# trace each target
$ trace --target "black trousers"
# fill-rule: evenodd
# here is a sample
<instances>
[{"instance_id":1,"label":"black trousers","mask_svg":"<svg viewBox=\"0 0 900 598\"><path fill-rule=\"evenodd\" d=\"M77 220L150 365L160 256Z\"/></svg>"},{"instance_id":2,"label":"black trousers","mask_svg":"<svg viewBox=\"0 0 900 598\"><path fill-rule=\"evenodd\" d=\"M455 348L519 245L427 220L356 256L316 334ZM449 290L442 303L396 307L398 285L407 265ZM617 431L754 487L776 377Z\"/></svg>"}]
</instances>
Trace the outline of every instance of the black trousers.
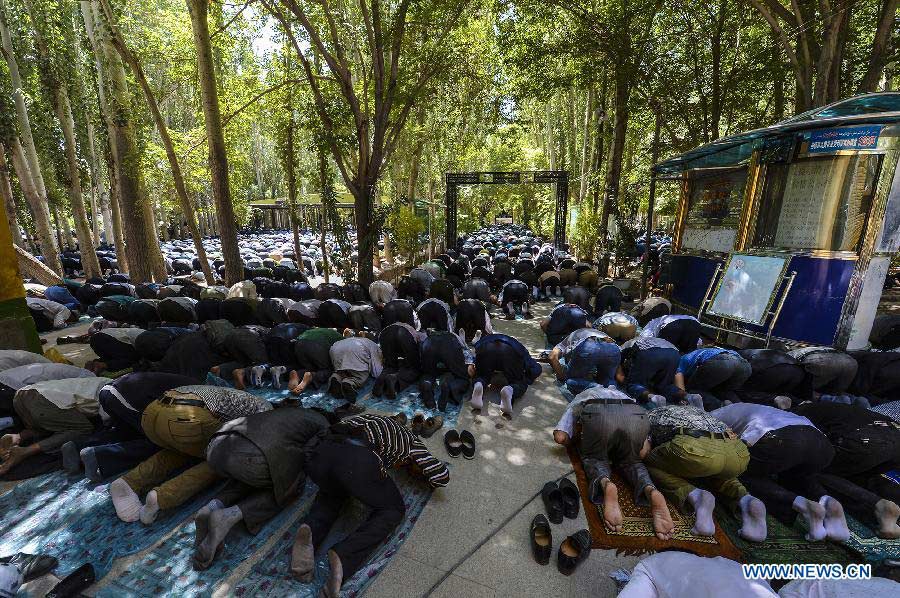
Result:
<instances>
[{"instance_id":1,"label":"black trousers","mask_svg":"<svg viewBox=\"0 0 900 598\"><path fill-rule=\"evenodd\" d=\"M105 363L108 371L118 371L129 367L138 361L139 357L133 345L121 341L101 332L96 334L91 335L89 343L94 352L98 355L101 361Z\"/></svg>"},{"instance_id":2,"label":"black trousers","mask_svg":"<svg viewBox=\"0 0 900 598\"><path fill-rule=\"evenodd\" d=\"M245 525L252 535L258 533L264 524L281 511L272 488L273 484L267 460L257 446L245 438L237 434L228 434L214 437L207 450L207 462L212 470L217 474L228 479L226 486L216 496L225 506L239 506Z\"/></svg>"},{"instance_id":3,"label":"black trousers","mask_svg":"<svg viewBox=\"0 0 900 598\"><path fill-rule=\"evenodd\" d=\"M315 389L316 388L326 383L332 372L333 366L331 360L328 346L322 343L305 339L297 339L294 344L294 349L297 365L298 374L302 377L307 371L313 373L312 384Z\"/></svg>"},{"instance_id":4,"label":"black trousers","mask_svg":"<svg viewBox=\"0 0 900 598\"><path fill-rule=\"evenodd\" d=\"M670 342L678 348L681 353L688 353L697 349L697 345L701 332L701 324L698 320L685 318L672 321L664 326L659 332L658 337Z\"/></svg>"},{"instance_id":5,"label":"black trousers","mask_svg":"<svg viewBox=\"0 0 900 598\"><path fill-rule=\"evenodd\" d=\"M408 367L393 368L391 367L385 367L380 375L375 382L375 390L383 389L383 386L388 377L393 377L395 381L395 387L398 392L415 383L419 378L419 370ZM380 392L374 392L375 396L379 396Z\"/></svg>"},{"instance_id":6,"label":"black trousers","mask_svg":"<svg viewBox=\"0 0 900 598\"><path fill-rule=\"evenodd\" d=\"M769 513L786 524L791 524L797 516L791 505L798 495L811 500L817 500L827 492L820 482L818 474L827 468L834 456L834 449L826 437L814 427L802 426L788 426L765 433L750 449L750 461L746 472L740 478L751 494L763 501Z\"/></svg>"},{"instance_id":7,"label":"black trousers","mask_svg":"<svg viewBox=\"0 0 900 598\"><path fill-rule=\"evenodd\" d=\"M594 310L596 315L602 315L607 312L617 312L621 310L621 306L624 295L622 291L617 287L613 285L603 285L597 292L595 298Z\"/></svg>"},{"instance_id":8,"label":"black trousers","mask_svg":"<svg viewBox=\"0 0 900 598\"><path fill-rule=\"evenodd\" d=\"M325 539L336 520L347 499L355 498L372 509L370 515L352 534L332 547L341 560L344 580L350 579L362 566L372 551L392 533L405 516L405 507L402 495L392 478L382 474L380 460L371 448L325 438L312 452L307 460L306 474L320 488L304 522L311 528L313 544L317 546Z\"/></svg>"}]
</instances>

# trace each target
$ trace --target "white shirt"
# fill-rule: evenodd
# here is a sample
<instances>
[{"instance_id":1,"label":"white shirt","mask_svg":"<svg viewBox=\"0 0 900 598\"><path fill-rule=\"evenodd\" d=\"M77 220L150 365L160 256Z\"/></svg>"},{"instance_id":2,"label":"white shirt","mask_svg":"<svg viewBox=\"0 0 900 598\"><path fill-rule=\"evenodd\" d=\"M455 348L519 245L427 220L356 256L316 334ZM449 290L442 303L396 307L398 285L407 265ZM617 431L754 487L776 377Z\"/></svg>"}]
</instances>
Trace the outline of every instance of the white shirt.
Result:
<instances>
[{"instance_id":1,"label":"white shirt","mask_svg":"<svg viewBox=\"0 0 900 598\"><path fill-rule=\"evenodd\" d=\"M749 446L753 445L768 432L789 426L810 426L816 428L808 418L771 406L749 403L735 403L712 411L710 415L725 423Z\"/></svg>"},{"instance_id":2,"label":"white shirt","mask_svg":"<svg viewBox=\"0 0 900 598\"><path fill-rule=\"evenodd\" d=\"M569 435L570 439L574 435L574 431L576 420L576 412L582 403L594 399L620 399L626 402L633 403L635 402L633 398L614 388L609 387L596 386L587 389L578 394L572 402L570 402L556 426L555 431L562 431Z\"/></svg>"},{"instance_id":3,"label":"white shirt","mask_svg":"<svg viewBox=\"0 0 900 598\"><path fill-rule=\"evenodd\" d=\"M103 386L111 382L111 379L102 377L88 377L46 381L23 387L18 392L33 390L61 409L74 409L88 416L98 415L99 407L98 395Z\"/></svg>"},{"instance_id":4,"label":"white shirt","mask_svg":"<svg viewBox=\"0 0 900 598\"><path fill-rule=\"evenodd\" d=\"M73 313L66 306L50 300L28 297L26 300L29 308L36 309L45 313L52 317L54 328L59 329L66 327L66 322Z\"/></svg>"},{"instance_id":5,"label":"white shirt","mask_svg":"<svg viewBox=\"0 0 900 598\"><path fill-rule=\"evenodd\" d=\"M389 282L381 280L375 280L369 286L369 294L372 301L377 304L385 304L390 301L397 298L397 294L395 289Z\"/></svg>"},{"instance_id":6,"label":"white shirt","mask_svg":"<svg viewBox=\"0 0 900 598\"><path fill-rule=\"evenodd\" d=\"M682 319L697 319L692 316L675 314L673 315L667 315L656 318L647 323L646 325L640 333L640 336L648 337L658 337L659 333L663 327L672 322Z\"/></svg>"},{"instance_id":7,"label":"white shirt","mask_svg":"<svg viewBox=\"0 0 900 598\"><path fill-rule=\"evenodd\" d=\"M0 371L2 371L23 365L35 363L48 363L52 362L41 354L29 351L21 350L8 349L6 350L0 350Z\"/></svg>"},{"instance_id":8,"label":"white shirt","mask_svg":"<svg viewBox=\"0 0 900 598\"><path fill-rule=\"evenodd\" d=\"M777 598L778 596L765 580L748 580L744 578L740 564L724 557L706 558L684 552L670 551L652 555L640 561L634 569L630 580L619 594L617 598Z\"/></svg>"},{"instance_id":9,"label":"white shirt","mask_svg":"<svg viewBox=\"0 0 900 598\"><path fill-rule=\"evenodd\" d=\"M56 363L34 363L16 367L0 372L0 384L17 391L23 387L45 381L74 378L88 377L95 377L94 373L82 368L72 365Z\"/></svg>"},{"instance_id":10,"label":"white shirt","mask_svg":"<svg viewBox=\"0 0 900 598\"><path fill-rule=\"evenodd\" d=\"M121 342L131 345L133 345L137 337L147 331L141 328L121 327L122 328L116 327L114 328L105 328L96 334L105 334Z\"/></svg>"}]
</instances>

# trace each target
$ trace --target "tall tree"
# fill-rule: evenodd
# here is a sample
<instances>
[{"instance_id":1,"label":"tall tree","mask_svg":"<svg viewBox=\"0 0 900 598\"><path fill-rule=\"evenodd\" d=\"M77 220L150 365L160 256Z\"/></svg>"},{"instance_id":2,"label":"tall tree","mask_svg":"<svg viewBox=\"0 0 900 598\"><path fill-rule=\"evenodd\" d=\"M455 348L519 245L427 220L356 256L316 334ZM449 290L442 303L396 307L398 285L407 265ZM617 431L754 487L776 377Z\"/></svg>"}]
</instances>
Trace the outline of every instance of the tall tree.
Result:
<instances>
[{"instance_id":1,"label":"tall tree","mask_svg":"<svg viewBox=\"0 0 900 598\"><path fill-rule=\"evenodd\" d=\"M19 151L24 161L20 168L20 183L25 176L24 185L29 186L32 192L25 193L32 211L43 256L49 267L58 273L62 274L62 266L59 254L59 247L53 235L49 207L49 201L38 154L25 101L25 89L19 70L17 58L7 20L9 11L5 0L0 0L0 48L8 67L12 88L13 101L18 123L18 136L22 142L17 141L13 148L14 152Z\"/></svg>"},{"instance_id":2,"label":"tall tree","mask_svg":"<svg viewBox=\"0 0 900 598\"><path fill-rule=\"evenodd\" d=\"M189 229L206 282L210 285L215 284L215 278L212 272L197 224L196 209L189 198L181 167L167 126L140 62L128 48L116 24L115 16L108 0L100 0L110 28L110 40L125 63L129 65L144 95L163 145L171 169L177 196Z\"/></svg>"},{"instance_id":3,"label":"tall tree","mask_svg":"<svg viewBox=\"0 0 900 598\"><path fill-rule=\"evenodd\" d=\"M375 202L376 184L400 137L413 106L433 92L431 85L452 63L453 36L471 4L469 0L456 1L436 0L421 2L403 0L387 5L377 0L364 0L356 4L342 4L339 9L325 0L261 0L262 4L278 19L298 55L314 98L314 106L325 133L325 140L345 184L354 198L358 241L358 279L366 285L374 278L372 266L378 226L375 220ZM328 77L319 77L313 64L312 53L323 60L328 69ZM349 115L349 123L341 122L344 115ZM341 104L336 110L335 99Z\"/></svg>"},{"instance_id":4,"label":"tall tree","mask_svg":"<svg viewBox=\"0 0 900 598\"><path fill-rule=\"evenodd\" d=\"M208 4L207 0L188 0L188 4L197 56L197 63L202 105L208 145L208 159L211 177L212 194L216 207L216 214L225 265L225 277L227 285L233 284L243 279L243 263L241 259L237 241L237 224L232 203L229 177L228 162L221 117L207 13Z\"/></svg>"}]
</instances>

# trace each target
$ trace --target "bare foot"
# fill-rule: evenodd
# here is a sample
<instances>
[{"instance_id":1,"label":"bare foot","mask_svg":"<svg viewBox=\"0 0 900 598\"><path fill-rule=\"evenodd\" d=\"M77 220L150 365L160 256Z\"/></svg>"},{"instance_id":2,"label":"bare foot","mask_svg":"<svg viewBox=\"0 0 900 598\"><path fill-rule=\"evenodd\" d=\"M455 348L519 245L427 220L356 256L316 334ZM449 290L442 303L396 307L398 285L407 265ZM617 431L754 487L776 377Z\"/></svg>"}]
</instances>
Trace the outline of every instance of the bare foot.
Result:
<instances>
[{"instance_id":1,"label":"bare foot","mask_svg":"<svg viewBox=\"0 0 900 598\"><path fill-rule=\"evenodd\" d=\"M299 395L303 393L311 381L312 379L312 372L305 372L302 379L297 385L292 388L290 392L295 395ZM297 377L296 372L292 372L292 377Z\"/></svg>"},{"instance_id":2,"label":"bare foot","mask_svg":"<svg viewBox=\"0 0 900 598\"><path fill-rule=\"evenodd\" d=\"M238 368L233 371L233 382L236 389L243 390L246 388L244 372L244 368Z\"/></svg>"},{"instance_id":3,"label":"bare foot","mask_svg":"<svg viewBox=\"0 0 900 598\"><path fill-rule=\"evenodd\" d=\"M11 447L18 446L21 444L21 434L5 434L0 439L0 458L4 459L8 458Z\"/></svg>"},{"instance_id":4,"label":"bare foot","mask_svg":"<svg viewBox=\"0 0 900 598\"><path fill-rule=\"evenodd\" d=\"M622 528L622 515L618 499L618 491L616 485L610 481L607 481L604 487L603 494L603 509L604 523L610 531L617 532L621 532Z\"/></svg>"},{"instance_id":5,"label":"bare foot","mask_svg":"<svg viewBox=\"0 0 900 598\"><path fill-rule=\"evenodd\" d=\"M32 445L27 447L13 446L10 448L6 457L2 464L0 464L0 475L4 475L9 472L11 468L25 460L27 458L41 451L37 445Z\"/></svg>"},{"instance_id":6,"label":"bare foot","mask_svg":"<svg viewBox=\"0 0 900 598\"><path fill-rule=\"evenodd\" d=\"M312 541L311 530L307 524L302 524L299 529L293 546L291 560L291 573L295 578L304 583L308 583L312 581L315 567L314 548Z\"/></svg>"},{"instance_id":7,"label":"bare foot","mask_svg":"<svg viewBox=\"0 0 900 598\"><path fill-rule=\"evenodd\" d=\"M214 366L210 368L210 372L218 376L220 373L220 367L218 366Z\"/></svg>"},{"instance_id":8,"label":"bare foot","mask_svg":"<svg viewBox=\"0 0 900 598\"><path fill-rule=\"evenodd\" d=\"M877 535L882 538L889 539L896 539L900 538L900 526L896 523L900 517L900 506L893 502L886 499L880 499L875 506L875 516L879 524Z\"/></svg>"},{"instance_id":9,"label":"bare foot","mask_svg":"<svg viewBox=\"0 0 900 598\"><path fill-rule=\"evenodd\" d=\"M339 598L340 594L340 589L343 582L343 575L342 564L338 555L332 550L328 550L328 559L330 567L330 571L329 576L322 590L322 594L327 598Z\"/></svg>"},{"instance_id":10,"label":"bare foot","mask_svg":"<svg viewBox=\"0 0 900 598\"><path fill-rule=\"evenodd\" d=\"M766 509L764 504L758 499L750 495L746 495L740 499L740 506L742 518L742 527L738 530L738 534L745 540L753 542L759 542L764 541L767 535Z\"/></svg>"},{"instance_id":11,"label":"bare foot","mask_svg":"<svg viewBox=\"0 0 900 598\"><path fill-rule=\"evenodd\" d=\"M650 493L649 497L653 522L653 526L657 537L661 540L670 540L674 529L674 524L664 497L658 490L653 489Z\"/></svg>"},{"instance_id":12,"label":"bare foot","mask_svg":"<svg viewBox=\"0 0 900 598\"><path fill-rule=\"evenodd\" d=\"M349 328L345 328L343 332L343 337L345 338L349 338L355 335L353 330Z\"/></svg>"},{"instance_id":13,"label":"bare foot","mask_svg":"<svg viewBox=\"0 0 900 598\"><path fill-rule=\"evenodd\" d=\"M296 370L291 370L289 374L288 381L288 389L293 392L296 387L300 383L300 379L299 375Z\"/></svg>"}]
</instances>

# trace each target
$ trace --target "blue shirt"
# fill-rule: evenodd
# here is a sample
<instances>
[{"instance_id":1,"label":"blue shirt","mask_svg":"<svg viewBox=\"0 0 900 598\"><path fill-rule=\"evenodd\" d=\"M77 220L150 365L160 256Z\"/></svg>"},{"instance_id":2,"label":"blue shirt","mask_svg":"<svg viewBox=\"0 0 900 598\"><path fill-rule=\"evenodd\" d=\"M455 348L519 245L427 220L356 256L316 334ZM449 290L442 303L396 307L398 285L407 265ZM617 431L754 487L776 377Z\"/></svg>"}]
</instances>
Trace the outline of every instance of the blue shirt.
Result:
<instances>
[{"instance_id":1,"label":"blue shirt","mask_svg":"<svg viewBox=\"0 0 900 598\"><path fill-rule=\"evenodd\" d=\"M679 363L676 373L682 373L686 378L690 378L694 373L698 366L712 358L723 353L729 353L739 355L735 352L730 350L717 347L698 349L682 356Z\"/></svg>"}]
</instances>

